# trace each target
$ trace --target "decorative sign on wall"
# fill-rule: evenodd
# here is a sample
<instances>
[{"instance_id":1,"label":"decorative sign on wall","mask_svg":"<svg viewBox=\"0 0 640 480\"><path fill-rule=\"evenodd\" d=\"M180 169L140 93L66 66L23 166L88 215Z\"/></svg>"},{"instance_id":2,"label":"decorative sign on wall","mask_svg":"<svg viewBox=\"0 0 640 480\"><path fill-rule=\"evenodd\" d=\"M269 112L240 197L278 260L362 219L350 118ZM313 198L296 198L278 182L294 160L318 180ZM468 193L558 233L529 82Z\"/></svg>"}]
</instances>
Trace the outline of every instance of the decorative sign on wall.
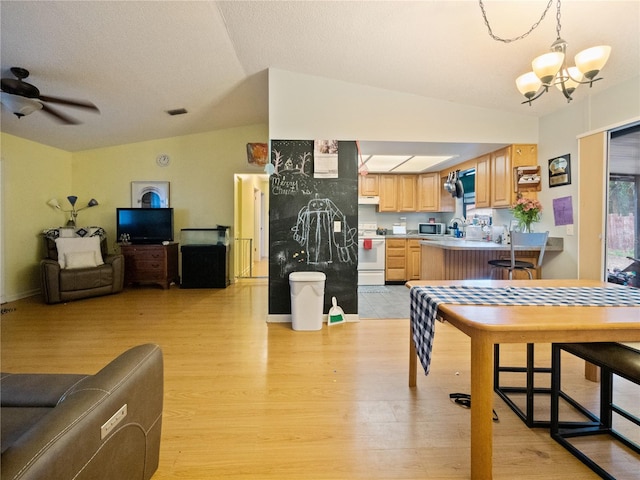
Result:
<instances>
[{"instance_id":1,"label":"decorative sign on wall","mask_svg":"<svg viewBox=\"0 0 640 480\"><path fill-rule=\"evenodd\" d=\"M571 184L571 175L570 154L567 154L560 157L548 160L549 176L549 187L554 187Z\"/></svg>"},{"instance_id":2,"label":"decorative sign on wall","mask_svg":"<svg viewBox=\"0 0 640 480\"><path fill-rule=\"evenodd\" d=\"M268 143L247 143L247 155L248 163L257 165L262 167L268 163Z\"/></svg>"},{"instance_id":3,"label":"decorative sign on wall","mask_svg":"<svg viewBox=\"0 0 640 480\"><path fill-rule=\"evenodd\" d=\"M165 208L169 207L169 188L170 182L163 181L159 182L153 181L133 181L131 184L131 208Z\"/></svg>"},{"instance_id":4,"label":"decorative sign on wall","mask_svg":"<svg viewBox=\"0 0 640 480\"><path fill-rule=\"evenodd\" d=\"M316 140L314 143L314 178L338 178L338 140Z\"/></svg>"},{"instance_id":5,"label":"decorative sign on wall","mask_svg":"<svg viewBox=\"0 0 640 480\"><path fill-rule=\"evenodd\" d=\"M557 198L553 199L553 204L554 222L555 226L570 225L574 223L573 217L572 196L567 196L565 197Z\"/></svg>"}]
</instances>

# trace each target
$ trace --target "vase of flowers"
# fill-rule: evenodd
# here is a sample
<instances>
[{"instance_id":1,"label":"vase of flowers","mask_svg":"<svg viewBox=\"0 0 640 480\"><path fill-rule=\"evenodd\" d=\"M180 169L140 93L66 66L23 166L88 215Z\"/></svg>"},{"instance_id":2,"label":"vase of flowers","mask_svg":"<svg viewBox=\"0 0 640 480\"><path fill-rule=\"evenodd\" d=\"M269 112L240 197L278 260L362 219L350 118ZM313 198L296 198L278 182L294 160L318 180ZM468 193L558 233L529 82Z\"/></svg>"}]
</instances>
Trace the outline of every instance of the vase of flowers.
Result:
<instances>
[{"instance_id":1,"label":"vase of flowers","mask_svg":"<svg viewBox=\"0 0 640 480\"><path fill-rule=\"evenodd\" d=\"M532 232L531 223L540 221L540 213L542 210L542 205L538 200L521 197L512 208L513 215L518 221L521 232Z\"/></svg>"}]
</instances>

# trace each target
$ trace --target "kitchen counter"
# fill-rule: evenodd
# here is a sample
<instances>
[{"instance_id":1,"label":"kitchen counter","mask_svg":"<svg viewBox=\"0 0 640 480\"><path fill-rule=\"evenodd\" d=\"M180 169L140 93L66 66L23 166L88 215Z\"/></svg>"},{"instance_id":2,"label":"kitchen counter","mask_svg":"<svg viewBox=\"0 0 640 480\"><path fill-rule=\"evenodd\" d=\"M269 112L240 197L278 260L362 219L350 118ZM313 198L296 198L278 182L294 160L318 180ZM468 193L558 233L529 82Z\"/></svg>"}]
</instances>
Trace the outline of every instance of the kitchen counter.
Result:
<instances>
[{"instance_id":1,"label":"kitchen counter","mask_svg":"<svg viewBox=\"0 0 640 480\"><path fill-rule=\"evenodd\" d=\"M473 250L510 251L510 244L499 244L494 242L482 241L474 241L456 238L449 236L435 236L427 238L421 235L421 245L450 250ZM547 245L544 252L559 252L563 251L563 238L555 237L550 237L547 241ZM539 251L539 247L516 247L516 251Z\"/></svg>"},{"instance_id":2,"label":"kitchen counter","mask_svg":"<svg viewBox=\"0 0 640 480\"><path fill-rule=\"evenodd\" d=\"M510 245L484 241L473 241L444 236L439 238L434 236L427 239L421 236L421 257L420 280L445 280L490 279L493 271L487 261L494 259L510 259ZM520 247L515 249L517 259L537 264L540 249L535 247ZM563 238L552 237L548 239L544 260L563 250ZM527 278L526 272L522 278L523 272L514 272L514 279ZM542 278L541 268L534 271L534 278ZM494 273L496 279L502 279L505 272L499 271Z\"/></svg>"}]
</instances>

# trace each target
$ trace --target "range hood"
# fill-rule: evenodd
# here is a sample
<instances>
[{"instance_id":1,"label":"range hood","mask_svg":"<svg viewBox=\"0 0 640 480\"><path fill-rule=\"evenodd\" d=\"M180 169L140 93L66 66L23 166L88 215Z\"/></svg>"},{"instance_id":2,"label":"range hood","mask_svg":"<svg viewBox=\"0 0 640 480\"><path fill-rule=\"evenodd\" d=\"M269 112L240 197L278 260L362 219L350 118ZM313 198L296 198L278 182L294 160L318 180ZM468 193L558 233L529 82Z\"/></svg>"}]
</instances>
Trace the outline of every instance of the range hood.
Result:
<instances>
[{"instance_id":1,"label":"range hood","mask_svg":"<svg viewBox=\"0 0 640 480\"><path fill-rule=\"evenodd\" d=\"M358 199L358 204L361 205L378 205L379 203L379 196L359 196Z\"/></svg>"}]
</instances>

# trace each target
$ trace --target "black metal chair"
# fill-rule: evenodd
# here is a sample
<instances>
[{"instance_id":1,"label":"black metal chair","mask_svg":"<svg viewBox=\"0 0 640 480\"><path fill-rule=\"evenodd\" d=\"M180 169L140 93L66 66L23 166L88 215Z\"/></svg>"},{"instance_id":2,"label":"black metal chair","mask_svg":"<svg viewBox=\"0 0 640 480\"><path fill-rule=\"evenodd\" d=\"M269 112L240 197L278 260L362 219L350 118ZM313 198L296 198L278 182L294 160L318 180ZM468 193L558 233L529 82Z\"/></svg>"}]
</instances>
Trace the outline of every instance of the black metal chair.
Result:
<instances>
[{"instance_id":1,"label":"black metal chair","mask_svg":"<svg viewBox=\"0 0 640 480\"><path fill-rule=\"evenodd\" d=\"M613 376L618 376L636 385L640 385L640 351L624 344L610 342L586 343L552 344L551 418L550 431L551 437L604 479L615 480L614 475L579 448L579 444L571 443L570 438L598 435L608 435L636 454L640 460L640 445L631 438L637 435L629 436L630 429L619 430L615 428L613 418L616 413L620 425L626 419L628 426L640 427L640 418L614 401L613 386ZM586 408L561 388L561 351L563 351L583 359L601 368L599 413L594 413ZM561 421L560 416L560 403L561 399L584 417L583 421Z\"/></svg>"}]
</instances>

